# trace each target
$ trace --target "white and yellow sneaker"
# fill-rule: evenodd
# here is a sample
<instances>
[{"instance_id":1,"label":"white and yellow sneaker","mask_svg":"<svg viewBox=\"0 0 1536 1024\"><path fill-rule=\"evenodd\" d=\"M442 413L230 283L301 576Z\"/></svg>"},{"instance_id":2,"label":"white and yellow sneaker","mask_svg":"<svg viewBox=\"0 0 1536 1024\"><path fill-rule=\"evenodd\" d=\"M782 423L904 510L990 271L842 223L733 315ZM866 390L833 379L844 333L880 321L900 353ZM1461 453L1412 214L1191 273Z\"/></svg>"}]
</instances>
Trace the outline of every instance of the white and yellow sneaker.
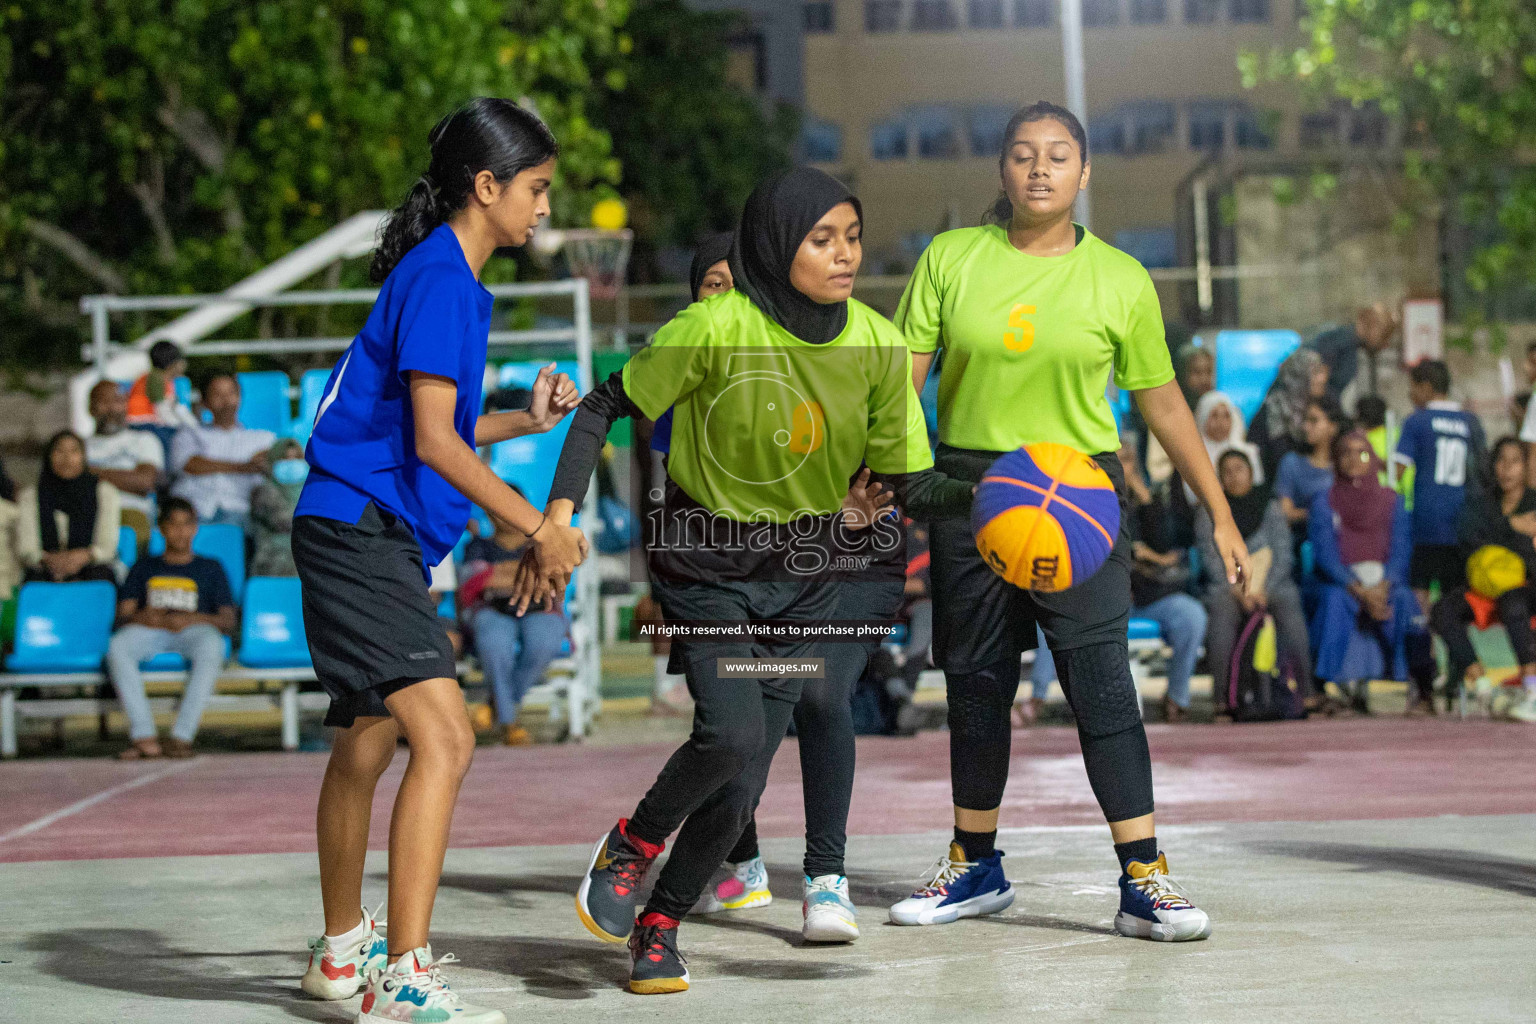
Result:
<instances>
[{"instance_id":1,"label":"white and yellow sneaker","mask_svg":"<svg viewBox=\"0 0 1536 1024\"><path fill-rule=\"evenodd\" d=\"M364 906L361 937L335 946L323 935L310 944L311 954L307 969L301 981L301 989L310 997L326 1000L343 1000L353 997L365 982L369 971L383 969L387 964L387 945L379 930L386 922L378 921Z\"/></svg>"},{"instance_id":2,"label":"white and yellow sneaker","mask_svg":"<svg viewBox=\"0 0 1536 1024\"><path fill-rule=\"evenodd\" d=\"M694 907L691 914L706 914L747 909L769 905L773 898L769 888L767 870L760 856L731 867L723 879L712 885Z\"/></svg>"},{"instance_id":3,"label":"white and yellow sneaker","mask_svg":"<svg viewBox=\"0 0 1536 1024\"><path fill-rule=\"evenodd\" d=\"M356 1024L507 1024L502 1011L467 1004L451 990L439 969L458 960L450 953L433 960L430 945L405 954L395 964L371 973Z\"/></svg>"}]
</instances>

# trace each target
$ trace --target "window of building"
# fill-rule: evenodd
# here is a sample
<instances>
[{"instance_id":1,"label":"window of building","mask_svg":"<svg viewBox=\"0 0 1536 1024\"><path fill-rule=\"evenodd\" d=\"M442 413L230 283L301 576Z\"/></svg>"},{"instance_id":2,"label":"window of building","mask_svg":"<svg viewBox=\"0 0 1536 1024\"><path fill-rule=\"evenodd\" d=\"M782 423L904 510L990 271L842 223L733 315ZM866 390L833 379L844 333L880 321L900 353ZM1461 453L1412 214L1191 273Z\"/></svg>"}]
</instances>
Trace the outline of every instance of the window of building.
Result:
<instances>
[{"instance_id":1,"label":"window of building","mask_svg":"<svg viewBox=\"0 0 1536 1024\"><path fill-rule=\"evenodd\" d=\"M1130 20L1137 24L1163 24L1167 18L1166 0L1130 0Z\"/></svg>"},{"instance_id":2,"label":"window of building","mask_svg":"<svg viewBox=\"0 0 1536 1024\"><path fill-rule=\"evenodd\" d=\"M915 30L933 31L952 30L958 27L958 21L955 10L950 0L914 0L911 27Z\"/></svg>"},{"instance_id":3,"label":"window of building","mask_svg":"<svg viewBox=\"0 0 1536 1024\"><path fill-rule=\"evenodd\" d=\"M954 111L946 107L923 107L912 111L911 121L915 128L917 155L927 159L951 159L960 156L960 139Z\"/></svg>"},{"instance_id":4,"label":"window of building","mask_svg":"<svg viewBox=\"0 0 1536 1024\"><path fill-rule=\"evenodd\" d=\"M804 19L804 28L807 33L829 33L835 30L835 4L829 0L823 2L806 2L803 7Z\"/></svg>"},{"instance_id":5,"label":"window of building","mask_svg":"<svg viewBox=\"0 0 1536 1024\"><path fill-rule=\"evenodd\" d=\"M1299 123L1299 143L1304 148L1323 148L1337 146L1340 140L1340 119L1337 111L1324 111L1303 114Z\"/></svg>"},{"instance_id":6,"label":"window of building","mask_svg":"<svg viewBox=\"0 0 1536 1024\"><path fill-rule=\"evenodd\" d=\"M808 116L802 126L802 140L806 161L828 163L840 161L842 154L842 132L840 126L831 122Z\"/></svg>"},{"instance_id":7,"label":"window of building","mask_svg":"<svg viewBox=\"0 0 1536 1024\"><path fill-rule=\"evenodd\" d=\"M762 93L767 87L767 60L766 41L761 33L749 31L731 37L726 40L726 78L732 84L749 93Z\"/></svg>"},{"instance_id":8,"label":"window of building","mask_svg":"<svg viewBox=\"0 0 1536 1024\"><path fill-rule=\"evenodd\" d=\"M1177 249L1175 229L1171 226L1165 227L1125 229L1115 231L1112 245L1132 256L1146 268L1164 268L1177 266Z\"/></svg>"},{"instance_id":9,"label":"window of building","mask_svg":"<svg viewBox=\"0 0 1536 1024\"><path fill-rule=\"evenodd\" d=\"M1186 23L1211 23L1216 22L1222 0L1183 0L1184 8L1184 19Z\"/></svg>"},{"instance_id":10,"label":"window of building","mask_svg":"<svg viewBox=\"0 0 1536 1024\"><path fill-rule=\"evenodd\" d=\"M1120 20L1120 12L1121 4L1120 0L1082 0L1082 19L1085 27L1101 27L1117 24Z\"/></svg>"},{"instance_id":11,"label":"window of building","mask_svg":"<svg viewBox=\"0 0 1536 1024\"><path fill-rule=\"evenodd\" d=\"M901 27L902 15L902 0L865 0L865 28L869 33L898 31Z\"/></svg>"},{"instance_id":12,"label":"window of building","mask_svg":"<svg viewBox=\"0 0 1536 1024\"><path fill-rule=\"evenodd\" d=\"M903 115L873 125L870 133L872 158L878 160L905 159L908 155L908 122Z\"/></svg>"},{"instance_id":13,"label":"window of building","mask_svg":"<svg viewBox=\"0 0 1536 1024\"><path fill-rule=\"evenodd\" d=\"M968 24L973 29L998 29L1006 27L1004 0L969 0L968 9Z\"/></svg>"},{"instance_id":14,"label":"window of building","mask_svg":"<svg viewBox=\"0 0 1536 1024\"><path fill-rule=\"evenodd\" d=\"M1171 102L1155 101L1146 101L1131 105L1128 109L1129 130L1128 139L1130 153L1139 154L1163 152L1171 147L1175 135L1176 115L1174 106Z\"/></svg>"},{"instance_id":15,"label":"window of building","mask_svg":"<svg viewBox=\"0 0 1536 1024\"><path fill-rule=\"evenodd\" d=\"M1188 113L1189 145L1191 149L1199 151L1219 151L1226 145L1226 122L1230 107L1228 103L1217 101L1201 101L1190 104Z\"/></svg>"},{"instance_id":16,"label":"window of building","mask_svg":"<svg viewBox=\"0 0 1536 1024\"><path fill-rule=\"evenodd\" d=\"M1244 104L1236 110L1234 131L1237 146L1242 149L1265 150L1273 148L1274 144L1272 125L1276 116L1255 111Z\"/></svg>"},{"instance_id":17,"label":"window of building","mask_svg":"<svg viewBox=\"0 0 1536 1024\"><path fill-rule=\"evenodd\" d=\"M1389 132L1389 120L1376 103L1372 102L1350 111L1348 141L1351 146L1370 148L1381 148L1387 145Z\"/></svg>"},{"instance_id":18,"label":"window of building","mask_svg":"<svg viewBox=\"0 0 1536 1024\"><path fill-rule=\"evenodd\" d=\"M1009 107L977 107L969 112L969 141L971 154L977 157L996 158L1002 149L1004 132L1013 113Z\"/></svg>"},{"instance_id":19,"label":"window of building","mask_svg":"<svg viewBox=\"0 0 1536 1024\"><path fill-rule=\"evenodd\" d=\"M1124 154L1127 150L1126 120L1122 111L1113 111L1090 118L1088 128L1090 151L1095 156L1105 154Z\"/></svg>"},{"instance_id":20,"label":"window of building","mask_svg":"<svg viewBox=\"0 0 1536 1024\"><path fill-rule=\"evenodd\" d=\"M1054 23L1055 0L1013 0L1012 9L1014 26L1022 28L1041 28L1052 27Z\"/></svg>"},{"instance_id":21,"label":"window of building","mask_svg":"<svg viewBox=\"0 0 1536 1024\"><path fill-rule=\"evenodd\" d=\"M1240 23L1268 23L1270 19L1270 0L1231 0L1230 15L1232 21Z\"/></svg>"}]
</instances>

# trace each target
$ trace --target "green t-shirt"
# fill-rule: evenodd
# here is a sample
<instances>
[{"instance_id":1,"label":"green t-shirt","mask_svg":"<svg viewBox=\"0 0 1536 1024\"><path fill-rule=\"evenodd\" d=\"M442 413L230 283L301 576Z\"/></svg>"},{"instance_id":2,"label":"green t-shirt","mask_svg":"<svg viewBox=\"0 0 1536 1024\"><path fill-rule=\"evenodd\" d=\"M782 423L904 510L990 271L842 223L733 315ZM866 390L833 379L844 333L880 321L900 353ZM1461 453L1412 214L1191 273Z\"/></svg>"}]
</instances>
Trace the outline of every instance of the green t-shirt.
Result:
<instances>
[{"instance_id":1,"label":"green t-shirt","mask_svg":"<svg viewBox=\"0 0 1536 1024\"><path fill-rule=\"evenodd\" d=\"M1091 455L1119 447L1116 420L1105 394L1111 368L1118 388L1136 390L1160 386L1174 377L1157 296L1148 272L1133 258L1079 227L1080 241L1068 254L1042 258L1017 251L1001 226L990 225L941 233L920 257L894 318L914 353L945 349L938 391L939 440L955 447L1003 452L1041 440L1065 444Z\"/></svg>"},{"instance_id":2,"label":"green t-shirt","mask_svg":"<svg viewBox=\"0 0 1536 1024\"><path fill-rule=\"evenodd\" d=\"M911 383L911 356L899 332L883 317L858 301L849 300L847 325L837 338L822 345L800 341L764 315L744 294L733 290L690 305L669 322L623 369L624 390L645 415L654 419L670 406L675 410L667 474L693 499L716 514L741 521L782 523L838 510L862 461L878 474L916 472L933 466L921 409Z\"/></svg>"}]
</instances>

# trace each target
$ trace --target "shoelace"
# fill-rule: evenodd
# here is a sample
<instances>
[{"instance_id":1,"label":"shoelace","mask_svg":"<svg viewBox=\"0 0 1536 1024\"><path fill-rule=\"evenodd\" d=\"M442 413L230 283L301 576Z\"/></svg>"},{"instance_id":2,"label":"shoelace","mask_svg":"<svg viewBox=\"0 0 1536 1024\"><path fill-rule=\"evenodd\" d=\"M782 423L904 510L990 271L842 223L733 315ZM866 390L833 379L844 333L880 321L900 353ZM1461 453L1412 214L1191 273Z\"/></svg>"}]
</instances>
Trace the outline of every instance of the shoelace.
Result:
<instances>
[{"instance_id":1,"label":"shoelace","mask_svg":"<svg viewBox=\"0 0 1536 1024\"><path fill-rule=\"evenodd\" d=\"M804 897L809 901L820 895L831 895L841 902L847 898L841 890L835 883L823 882L819 880L814 880L807 883Z\"/></svg>"},{"instance_id":2,"label":"shoelace","mask_svg":"<svg viewBox=\"0 0 1536 1024\"><path fill-rule=\"evenodd\" d=\"M936 860L918 881L919 887L915 895L947 895L947 886L953 882L973 866L971 862L953 861L946 855Z\"/></svg>"},{"instance_id":3,"label":"shoelace","mask_svg":"<svg viewBox=\"0 0 1536 1024\"><path fill-rule=\"evenodd\" d=\"M610 862L610 868L616 880L615 891L624 896L642 884L645 871L649 868L650 858L615 853Z\"/></svg>"},{"instance_id":4,"label":"shoelace","mask_svg":"<svg viewBox=\"0 0 1536 1024\"><path fill-rule=\"evenodd\" d=\"M1154 869L1151 873L1141 879L1132 879L1131 884L1139 889L1153 904L1156 909L1171 910L1192 909L1193 905L1169 876L1160 871Z\"/></svg>"},{"instance_id":5,"label":"shoelace","mask_svg":"<svg viewBox=\"0 0 1536 1024\"><path fill-rule=\"evenodd\" d=\"M387 921L382 918L386 903L381 903L376 911L371 912L364 906L362 910L365 919L371 926L370 931L376 932L387 925ZM313 954L322 953L327 943L326 936L323 934L308 943L308 947Z\"/></svg>"},{"instance_id":6,"label":"shoelace","mask_svg":"<svg viewBox=\"0 0 1536 1024\"><path fill-rule=\"evenodd\" d=\"M659 962L669 951L680 963L687 964L687 960L677 949L675 943L675 928L665 928L659 925L651 925L645 927L636 933L635 946L638 956L640 950L654 961Z\"/></svg>"},{"instance_id":7,"label":"shoelace","mask_svg":"<svg viewBox=\"0 0 1536 1024\"><path fill-rule=\"evenodd\" d=\"M409 986L425 993L426 1001L423 1007L436 1006L446 1003L457 1004L461 1002L460 996L452 990L440 970L441 966L461 962L453 953L446 953L437 957L428 965L424 967L418 963L416 971L407 976L396 976L402 986Z\"/></svg>"}]
</instances>

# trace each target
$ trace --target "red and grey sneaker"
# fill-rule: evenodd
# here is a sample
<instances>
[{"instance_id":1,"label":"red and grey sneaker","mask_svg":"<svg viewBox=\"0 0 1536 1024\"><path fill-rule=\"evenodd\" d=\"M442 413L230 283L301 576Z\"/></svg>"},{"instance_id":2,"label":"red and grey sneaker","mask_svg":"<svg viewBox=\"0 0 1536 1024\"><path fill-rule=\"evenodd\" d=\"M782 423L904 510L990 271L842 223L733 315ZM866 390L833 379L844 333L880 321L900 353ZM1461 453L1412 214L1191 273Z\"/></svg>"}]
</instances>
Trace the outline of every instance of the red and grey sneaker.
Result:
<instances>
[{"instance_id":1,"label":"red and grey sneaker","mask_svg":"<svg viewBox=\"0 0 1536 1024\"><path fill-rule=\"evenodd\" d=\"M689 988L689 976L684 959L678 951L676 943L678 921L655 912L650 912L641 916L637 927L630 937L629 944L632 956L632 970L629 989L638 994L662 994L685 991Z\"/></svg>"},{"instance_id":2,"label":"red and grey sneaker","mask_svg":"<svg viewBox=\"0 0 1536 1024\"><path fill-rule=\"evenodd\" d=\"M664 847L628 835L628 819L621 819L611 832L594 846L588 870L576 895L576 909L582 924L597 938L610 943L624 943L634 930L636 906L646 873Z\"/></svg>"},{"instance_id":3,"label":"red and grey sneaker","mask_svg":"<svg viewBox=\"0 0 1536 1024\"><path fill-rule=\"evenodd\" d=\"M387 962L387 944L378 930L384 923L375 919L365 906L362 910L362 923L340 942L334 943L324 935L310 943L311 957L300 988L312 998L328 1000L350 999L362 987L370 970L383 970Z\"/></svg>"}]
</instances>

